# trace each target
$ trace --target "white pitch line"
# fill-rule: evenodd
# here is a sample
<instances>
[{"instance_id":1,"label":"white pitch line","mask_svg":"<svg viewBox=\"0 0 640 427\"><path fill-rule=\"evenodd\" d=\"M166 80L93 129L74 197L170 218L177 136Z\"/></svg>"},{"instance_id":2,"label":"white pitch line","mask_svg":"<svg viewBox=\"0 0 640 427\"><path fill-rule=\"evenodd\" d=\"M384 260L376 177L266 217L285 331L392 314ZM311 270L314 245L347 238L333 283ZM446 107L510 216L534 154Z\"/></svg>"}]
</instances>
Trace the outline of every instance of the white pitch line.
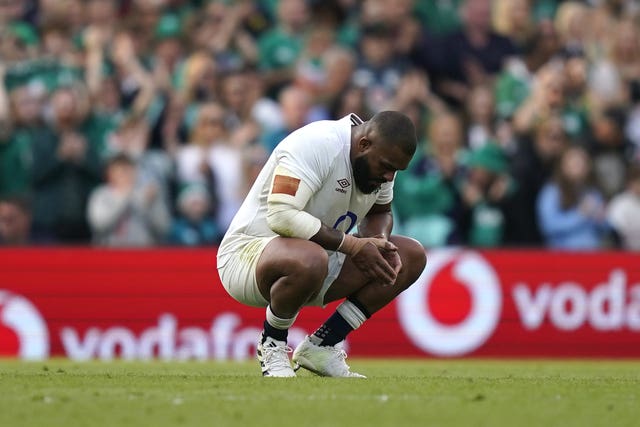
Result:
<instances>
[{"instance_id":1,"label":"white pitch line","mask_svg":"<svg viewBox=\"0 0 640 427\"><path fill-rule=\"evenodd\" d=\"M405 394L401 395L373 394L375 395L340 395L336 394L322 395L313 394L304 396L302 395L278 396L278 398L283 400L298 401L308 400L313 401L334 401L338 400L365 401L375 401L384 403L394 401L414 401L423 400L422 398L416 395L409 395ZM257 396L235 395L226 394L217 397L223 400L236 401L269 401L273 400L273 396Z\"/></svg>"}]
</instances>

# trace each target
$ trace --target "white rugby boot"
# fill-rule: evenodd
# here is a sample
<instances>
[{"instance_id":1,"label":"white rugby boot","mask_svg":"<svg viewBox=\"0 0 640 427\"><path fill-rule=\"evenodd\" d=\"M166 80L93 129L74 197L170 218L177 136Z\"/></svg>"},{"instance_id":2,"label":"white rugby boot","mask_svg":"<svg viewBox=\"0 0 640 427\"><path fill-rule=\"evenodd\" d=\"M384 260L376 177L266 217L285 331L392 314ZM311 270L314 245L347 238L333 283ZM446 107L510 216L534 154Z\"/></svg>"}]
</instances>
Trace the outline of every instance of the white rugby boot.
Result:
<instances>
[{"instance_id":1,"label":"white rugby boot","mask_svg":"<svg viewBox=\"0 0 640 427\"><path fill-rule=\"evenodd\" d=\"M336 377L367 378L365 376L351 371L345 360L347 355L343 348L343 341L333 346L319 346L311 342L308 335L301 344L300 343L294 351L292 359L295 365L295 371L301 367L321 376Z\"/></svg>"},{"instance_id":2,"label":"white rugby boot","mask_svg":"<svg viewBox=\"0 0 640 427\"><path fill-rule=\"evenodd\" d=\"M262 339L262 335L260 335L256 353L257 353L257 358L260 364L263 377L295 377L296 375L289 360L288 354L292 352L292 348L288 346L286 342L282 341L278 341L268 336L263 344Z\"/></svg>"}]
</instances>

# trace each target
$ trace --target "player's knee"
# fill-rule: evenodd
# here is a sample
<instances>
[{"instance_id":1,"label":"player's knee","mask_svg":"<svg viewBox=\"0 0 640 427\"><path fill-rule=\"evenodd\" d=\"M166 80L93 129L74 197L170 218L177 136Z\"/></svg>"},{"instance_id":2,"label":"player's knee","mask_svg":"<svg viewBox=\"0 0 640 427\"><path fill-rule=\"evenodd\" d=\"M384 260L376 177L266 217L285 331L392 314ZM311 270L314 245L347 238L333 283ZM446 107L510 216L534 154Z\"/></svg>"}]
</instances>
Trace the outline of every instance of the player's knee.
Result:
<instances>
[{"instance_id":1,"label":"player's knee","mask_svg":"<svg viewBox=\"0 0 640 427\"><path fill-rule=\"evenodd\" d=\"M406 285L407 287L414 283L422 273L426 265L427 259L425 249L417 240L403 236L401 245L398 245L401 253L402 262L405 278Z\"/></svg>"},{"instance_id":2,"label":"player's knee","mask_svg":"<svg viewBox=\"0 0 640 427\"><path fill-rule=\"evenodd\" d=\"M301 251L294 256L292 262L292 268L296 277L301 281L312 287L323 282L327 274L328 268L328 256L325 250L319 247L316 249Z\"/></svg>"}]
</instances>

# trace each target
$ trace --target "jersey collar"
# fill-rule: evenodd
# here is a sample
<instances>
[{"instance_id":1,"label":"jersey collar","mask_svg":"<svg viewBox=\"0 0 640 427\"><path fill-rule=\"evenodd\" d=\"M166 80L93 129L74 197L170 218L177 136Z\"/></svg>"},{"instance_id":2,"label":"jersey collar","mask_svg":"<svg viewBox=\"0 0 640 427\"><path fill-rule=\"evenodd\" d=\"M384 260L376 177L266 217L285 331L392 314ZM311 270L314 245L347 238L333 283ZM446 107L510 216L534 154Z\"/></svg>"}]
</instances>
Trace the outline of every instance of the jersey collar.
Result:
<instances>
[{"instance_id":1,"label":"jersey collar","mask_svg":"<svg viewBox=\"0 0 640 427\"><path fill-rule=\"evenodd\" d=\"M352 126L356 126L364 123L364 122L358 115L354 113L350 113L349 115L350 121Z\"/></svg>"}]
</instances>

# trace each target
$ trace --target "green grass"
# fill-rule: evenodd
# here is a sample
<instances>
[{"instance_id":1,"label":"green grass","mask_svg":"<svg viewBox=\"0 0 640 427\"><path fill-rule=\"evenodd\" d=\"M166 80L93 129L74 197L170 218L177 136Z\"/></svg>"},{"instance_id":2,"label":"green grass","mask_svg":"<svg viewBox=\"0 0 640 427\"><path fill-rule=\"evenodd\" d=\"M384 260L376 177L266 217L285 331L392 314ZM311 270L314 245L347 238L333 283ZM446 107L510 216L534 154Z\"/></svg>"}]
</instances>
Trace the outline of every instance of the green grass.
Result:
<instances>
[{"instance_id":1,"label":"green grass","mask_svg":"<svg viewBox=\"0 0 640 427\"><path fill-rule=\"evenodd\" d=\"M369 375L367 380L320 378L305 372L292 379L261 379L256 362L236 363L162 363L97 362L77 363L61 360L38 362L0 361L0 426L256 426L267 427L332 426L635 426L640 425L640 362L600 361L585 361L387 360L350 360L353 370Z\"/></svg>"}]
</instances>

